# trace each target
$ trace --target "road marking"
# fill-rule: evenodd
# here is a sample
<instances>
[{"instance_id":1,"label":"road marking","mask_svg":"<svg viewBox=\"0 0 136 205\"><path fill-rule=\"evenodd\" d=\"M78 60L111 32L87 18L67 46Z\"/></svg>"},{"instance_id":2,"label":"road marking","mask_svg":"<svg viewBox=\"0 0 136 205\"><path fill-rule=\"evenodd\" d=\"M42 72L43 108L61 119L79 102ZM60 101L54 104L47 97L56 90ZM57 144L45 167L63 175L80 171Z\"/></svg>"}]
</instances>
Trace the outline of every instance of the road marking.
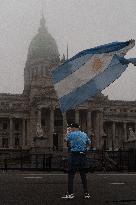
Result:
<instances>
[{"instance_id":1,"label":"road marking","mask_svg":"<svg viewBox=\"0 0 136 205\"><path fill-rule=\"evenodd\" d=\"M44 177L39 177L35 176L33 177L25 177L23 178L32 179L42 179Z\"/></svg>"},{"instance_id":2,"label":"road marking","mask_svg":"<svg viewBox=\"0 0 136 205\"><path fill-rule=\"evenodd\" d=\"M117 173L112 174L114 173L106 173L104 174L98 174L96 175L105 176L136 176L136 172L135 174L133 173L127 173L129 174L125 173L121 173L123 174Z\"/></svg>"},{"instance_id":3,"label":"road marking","mask_svg":"<svg viewBox=\"0 0 136 205\"><path fill-rule=\"evenodd\" d=\"M50 174L46 173L40 174L36 173L38 174L34 173L24 173L22 174L18 174L21 175L34 175L32 176L37 175L41 176L39 175L44 176L42 175L49 176L66 176L68 174L56 174L58 173L54 174L52 174L48 173Z\"/></svg>"},{"instance_id":4,"label":"road marking","mask_svg":"<svg viewBox=\"0 0 136 205\"><path fill-rule=\"evenodd\" d=\"M124 185L126 183L122 182L114 182L109 184L116 185Z\"/></svg>"}]
</instances>

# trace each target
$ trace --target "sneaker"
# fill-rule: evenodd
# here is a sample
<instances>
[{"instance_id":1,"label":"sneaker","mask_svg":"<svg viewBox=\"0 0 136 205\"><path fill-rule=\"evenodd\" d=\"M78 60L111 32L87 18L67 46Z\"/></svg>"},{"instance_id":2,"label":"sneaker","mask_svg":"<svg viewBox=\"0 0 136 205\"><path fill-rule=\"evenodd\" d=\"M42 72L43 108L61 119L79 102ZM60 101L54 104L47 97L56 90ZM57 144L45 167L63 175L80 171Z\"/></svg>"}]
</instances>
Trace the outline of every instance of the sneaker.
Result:
<instances>
[{"instance_id":1,"label":"sneaker","mask_svg":"<svg viewBox=\"0 0 136 205\"><path fill-rule=\"evenodd\" d=\"M85 193L84 195L84 199L89 199L91 197L89 193Z\"/></svg>"},{"instance_id":2,"label":"sneaker","mask_svg":"<svg viewBox=\"0 0 136 205\"><path fill-rule=\"evenodd\" d=\"M67 193L66 195L61 197L63 199L74 199L75 195L74 197L74 194L69 194Z\"/></svg>"}]
</instances>

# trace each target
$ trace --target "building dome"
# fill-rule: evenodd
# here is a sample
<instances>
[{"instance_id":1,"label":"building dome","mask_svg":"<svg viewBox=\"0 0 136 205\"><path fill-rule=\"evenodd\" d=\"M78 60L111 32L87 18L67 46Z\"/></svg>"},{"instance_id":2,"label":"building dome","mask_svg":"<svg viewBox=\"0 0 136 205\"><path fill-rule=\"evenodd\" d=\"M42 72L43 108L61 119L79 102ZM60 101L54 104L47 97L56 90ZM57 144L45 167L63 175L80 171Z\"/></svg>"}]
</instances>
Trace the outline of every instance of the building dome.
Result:
<instances>
[{"instance_id":1,"label":"building dome","mask_svg":"<svg viewBox=\"0 0 136 205\"><path fill-rule=\"evenodd\" d=\"M48 33L47 28L45 26L45 20L43 16L42 19L40 21L40 26L38 34L33 38L30 44L28 52L28 59L32 59L36 60L37 59L42 59L40 58L53 62L58 62L59 60L59 54L57 45L54 38L52 37L50 33Z\"/></svg>"}]
</instances>

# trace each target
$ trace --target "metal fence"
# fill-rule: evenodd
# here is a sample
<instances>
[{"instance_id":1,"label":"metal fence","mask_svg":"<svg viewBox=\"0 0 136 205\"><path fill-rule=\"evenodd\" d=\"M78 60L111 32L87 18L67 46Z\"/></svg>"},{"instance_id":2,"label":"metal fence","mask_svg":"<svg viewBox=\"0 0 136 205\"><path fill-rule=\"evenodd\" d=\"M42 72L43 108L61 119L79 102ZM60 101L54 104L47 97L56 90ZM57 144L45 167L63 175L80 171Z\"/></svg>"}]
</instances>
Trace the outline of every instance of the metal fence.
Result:
<instances>
[{"instance_id":1,"label":"metal fence","mask_svg":"<svg viewBox=\"0 0 136 205\"><path fill-rule=\"evenodd\" d=\"M136 171L136 151L135 149L131 149L127 151L120 150L118 151L112 151L107 153L109 158L110 159L112 160L117 164L118 170L123 171L123 170L132 171Z\"/></svg>"},{"instance_id":2,"label":"metal fence","mask_svg":"<svg viewBox=\"0 0 136 205\"><path fill-rule=\"evenodd\" d=\"M58 154L32 154L28 152L19 151L21 152L13 153L0 153L0 170L6 170L4 171L11 170L40 170L51 171L55 170L62 171L67 171L67 157L64 157L62 153ZM89 152L87 158L87 165L86 169L91 172L96 171L136 171L136 151L134 148L133 150L123 151L125 150L113 151L101 151Z\"/></svg>"},{"instance_id":3,"label":"metal fence","mask_svg":"<svg viewBox=\"0 0 136 205\"><path fill-rule=\"evenodd\" d=\"M0 170L6 170L4 171L11 170L45 170L49 171L54 170L63 170L63 166L62 161L63 161L61 156L57 156L53 157L50 153L50 155L42 154L28 154L20 153L20 156L19 154L12 156L14 155L4 155L0 154Z\"/></svg>"}]
</instances>

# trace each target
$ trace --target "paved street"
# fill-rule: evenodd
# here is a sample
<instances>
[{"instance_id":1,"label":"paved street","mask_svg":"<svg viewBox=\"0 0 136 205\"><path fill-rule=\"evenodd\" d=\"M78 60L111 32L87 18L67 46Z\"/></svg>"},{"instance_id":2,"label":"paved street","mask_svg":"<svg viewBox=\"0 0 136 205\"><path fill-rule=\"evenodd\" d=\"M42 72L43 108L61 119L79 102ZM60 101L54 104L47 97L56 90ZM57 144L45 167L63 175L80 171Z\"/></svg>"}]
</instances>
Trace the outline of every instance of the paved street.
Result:
<instances>
[{"instance_id":1,"label":"paved street","mask_svg":"<svg viewBox=\"0 0 136 205\"><path fill-rule=\"evenodd\" d=\"M60 199L67 189L67 174L62 173L30 172L12 172L10 171L6 173L0 173L0 205L52 205L50 204L59 205L63 205L67 204L78 205L82 204L87 205L87 204L96 205L136 205L136 173L98 173L88 174L89 193L93 196L88 200L84 200L82 197L82 185L78 174L75 179L75 190L76 198L73 200L68 200Z\"/></svg>"}]
</instances>

